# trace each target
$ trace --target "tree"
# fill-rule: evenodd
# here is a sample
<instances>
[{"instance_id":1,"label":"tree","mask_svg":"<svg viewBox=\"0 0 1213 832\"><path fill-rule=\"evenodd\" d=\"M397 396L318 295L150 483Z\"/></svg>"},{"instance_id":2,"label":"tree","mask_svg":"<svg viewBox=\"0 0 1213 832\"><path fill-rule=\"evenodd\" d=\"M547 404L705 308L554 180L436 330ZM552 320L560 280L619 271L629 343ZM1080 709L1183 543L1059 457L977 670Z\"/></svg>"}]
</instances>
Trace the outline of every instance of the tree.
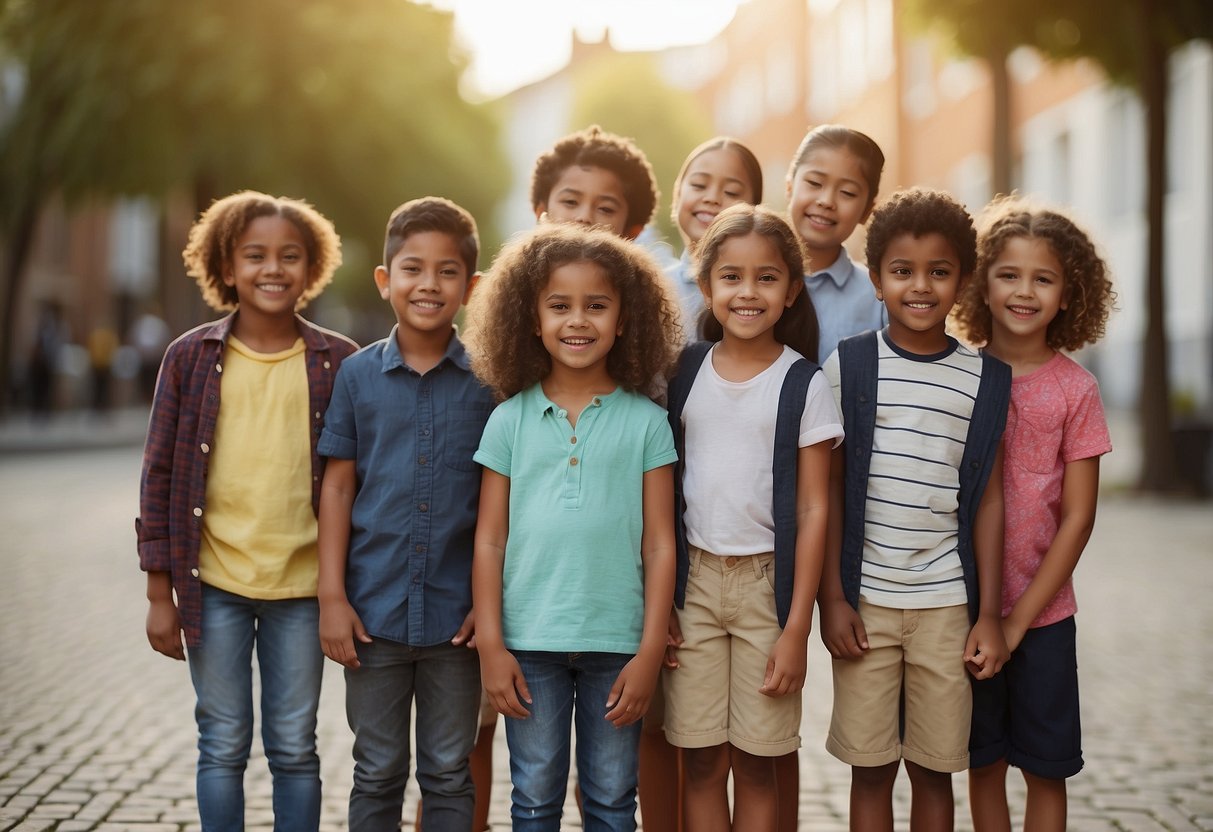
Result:
<instances>
[{"instance_id":1,"label":"tree","mask_svg":"<svg viewBox=\"0 0 1213 832\"><path fill-rule=\"evenodd\" d=\"M23 93L0 122L0 248L3 252L3 332L0 347L0 401L7 401L12 332L23 268L39 211L48 197L60 193L70 204L94 195L191 193L199 210L224 193L245 187L306 198L333 219L345 238L374 253L389 211L407 198L441 193L485 218L506 187L505 161L497 146L497 125L487 109L469 104L457 92L465 57L454 50L452 14L401 0L216 0L187 4L148 0L96 3L73 0L0 0L0 53L24 75Z\"/></svg>"},{"instance_id":2,"label":"tree","mask_svg":"<svg viewBox=\"0 0 1213 832\"><path fill-rule=\"evenodd\" d=\"M1099 64L1113 82L1135 87L1146 112L1146 191L1145 214L1148 228L1146 256L1146 327L1143 339L1139 405L1142 466L1137 485L1147 491L1170 491L1180 486L1172 427L1168 348L1165 323L1164 261L1168 68L1170 55L1178 47L1194 39L1213 40L1213 4L1206 0L1135 0L1110 4L1101 0L1063 0L1031 6L981 3L976 0L919 0L921 14L934 13L950 20L958 35L957 45L971 54L980 54L982 40L959 34L987 28L1004 28L1009 42L1032 46L1054 59L1090 58ZM994 22L990 16L996 14L1009 20Z\"/></svg>"},{"instance_id":3,"label":"tree","mask_svg":"<svg viewBox=\"0 0 1213 832\"><path fill-rule=\"evenodd\" d=\"M670 189L686 155L692 148L712 135L711 120L690 94L673 88L659 73L652 55L647 53L607 53L577 70L574 80L575 98L569 129L580 129L595 122L610 132L633 138L646 155L653 168L662 196L653 219L665 239L678 239L678 232L669 215L672 196Z\"/></svg>"}]
</instances>

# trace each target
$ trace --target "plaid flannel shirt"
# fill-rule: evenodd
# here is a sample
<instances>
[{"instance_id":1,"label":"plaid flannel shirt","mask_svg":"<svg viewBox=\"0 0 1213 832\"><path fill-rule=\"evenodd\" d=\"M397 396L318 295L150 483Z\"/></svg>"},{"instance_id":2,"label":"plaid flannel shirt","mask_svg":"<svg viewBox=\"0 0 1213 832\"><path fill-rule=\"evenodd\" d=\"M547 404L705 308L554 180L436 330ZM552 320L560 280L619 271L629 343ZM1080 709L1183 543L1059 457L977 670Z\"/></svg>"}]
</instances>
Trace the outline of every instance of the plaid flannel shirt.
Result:
<instances>
[{"instance_id":1,"label":"plaid flannel shirt","mask_svg":"<svg viewBox=\"0 0 1213 832\"><path fill-rule=\"evenodd\" d=\"M140 516L135 520L140 568L145 571L169 571L188 647L201 644L201 587L198 566L202 516L205 509L206 479L220 402L220 387L225 345L237 312L184 333L168 347L158 377L144 453L140 494ZM352 340L295 316L304 343L310 405L313 510L317 512L324 464L316 449L335 376L342 360L358 349Z\"/></svg>"}]
</instances>

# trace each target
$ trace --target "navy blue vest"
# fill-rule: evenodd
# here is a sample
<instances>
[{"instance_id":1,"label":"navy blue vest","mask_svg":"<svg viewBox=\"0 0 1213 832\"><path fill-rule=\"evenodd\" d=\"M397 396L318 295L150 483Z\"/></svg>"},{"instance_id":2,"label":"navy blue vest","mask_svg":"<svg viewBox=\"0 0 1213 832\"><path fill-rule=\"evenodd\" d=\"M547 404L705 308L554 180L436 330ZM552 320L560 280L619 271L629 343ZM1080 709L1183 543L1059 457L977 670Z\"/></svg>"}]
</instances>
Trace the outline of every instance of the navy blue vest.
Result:
<instances>
[{"instance_id":1,"label":"navy blue vest","mask_svg":"<svg viewBox=\"0 0 1213 832\"><path fill-rule=\"evenodd\" d=\"M776 610L780 627L785 626L793 593L795 569L797 467L799 448L800 425L810 380L820 367L802 357L789 368L781 388L777 413L772 466ZM689 566L689 552L685 526L682 520L686 508L683 485L685 446L681 417L694 380L713 342L700 341L687 346L680 357L676 375L669 381L668 412L678 454L675 473L677 565L674 603L680 609L684 607Z\"/></svg>"},{"instance_id":2,"label":"navy blue vest","mask_svg":"<svg viewBox=\"0 0 1213 832\"><path fill-rule=\"evenodd\" d=\"M875 429L878 380L878 338L884 334L869 331L840 341L838 349L841 390L841 407L845 432L845 477L844 500L845 515L841 559L841 579L845 597L854 608L859 604L868 479ZM1005 425L1010 398L1011 376L1010 367L987 353L982 353L982 370L959 472L958 517L959 523L958 550L963 571L971 618L975 620L978 613L979 594L972 540L973 523L997 453Z\"/></svg>"}]
</instances>

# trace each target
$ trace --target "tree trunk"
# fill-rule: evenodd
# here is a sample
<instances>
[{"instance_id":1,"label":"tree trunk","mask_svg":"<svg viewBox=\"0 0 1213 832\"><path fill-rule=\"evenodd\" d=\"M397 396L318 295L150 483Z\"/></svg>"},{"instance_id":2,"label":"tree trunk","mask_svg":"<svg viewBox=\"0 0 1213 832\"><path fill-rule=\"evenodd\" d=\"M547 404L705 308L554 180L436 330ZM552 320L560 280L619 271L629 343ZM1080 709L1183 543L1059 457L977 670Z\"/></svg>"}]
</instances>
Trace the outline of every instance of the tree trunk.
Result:
<instances>
[{"instance_id":1,"label":"tree trunk","mask_svg":"<svg viewBox=\"0 0 1213 832\"><path fill-rule=\"evenodd\" d=\"M991 185L992 195L1009 194L1012 188L1011 113L1011 99L1012 93L1006 51L998 49L989 56L989 66L991 74L992 98L992 158Z\"/></svg>"},{"instance_id":2,"label":"tree trunk","mask_svg":"<svg viewBox=\"0 0 1213 832\"><path fill-rule=\"evenodd\" d=\"M1145 106L1147 131L1146 154L1147 187L1146 191L1146 214L1148 229L1146 256L1146 324L1143 342L1139 409L1142 458L1138 487L1147 491L1172 491L1180 486L1172 431L1168 347L1165 320L1164 260L1166 172L1166 148L1168 73L1168 52L1152 25L1150 0L1138 0L1138 28L1141 39L1142 72L1140 77L1142 99Z\"/></svg>"},{"instance_id":3,"label":"tree trunk","mask_svg":"<svg viewBox=\"0 0 1213 832\"><path fill-rule=\"evenodd\" d=\"M12 223L3 265L3 319L0 328L0 413L6 413L13 400L12 371L17 312L24 276L25 266L32 243L38 215L38 200L29 200L16 213Z\"/></svg>"}]
</instances>

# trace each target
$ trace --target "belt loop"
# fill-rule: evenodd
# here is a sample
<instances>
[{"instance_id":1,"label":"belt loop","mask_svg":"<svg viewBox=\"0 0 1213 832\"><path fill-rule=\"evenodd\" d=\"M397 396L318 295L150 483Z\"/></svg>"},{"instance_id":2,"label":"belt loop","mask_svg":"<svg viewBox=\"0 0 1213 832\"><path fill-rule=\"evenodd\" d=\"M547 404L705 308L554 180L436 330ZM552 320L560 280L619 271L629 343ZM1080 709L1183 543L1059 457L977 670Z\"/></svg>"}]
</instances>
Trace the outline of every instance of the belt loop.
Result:
<instances>
[{"instance_id":1,"label":"belt loop","mask_svg":"<svg viewBox=\"0 0 1213 832\"><path fill-rule=\"evenodd\" d=\"M757 578L763 578L763 562L767 556L763 555L755 555L750 557L753 567L754 576Z\"/></svg>"},{"instance_id":2,"label":"belt loop","mask_svg":"<svg viewBox=\"0 0 1213 832\"><path fill-rule=\"evenodd\" d=\"M703 550L694 546L688 546L690 565L690 575L698 578L703 556Z\"/></svg>"}]
</instances>

